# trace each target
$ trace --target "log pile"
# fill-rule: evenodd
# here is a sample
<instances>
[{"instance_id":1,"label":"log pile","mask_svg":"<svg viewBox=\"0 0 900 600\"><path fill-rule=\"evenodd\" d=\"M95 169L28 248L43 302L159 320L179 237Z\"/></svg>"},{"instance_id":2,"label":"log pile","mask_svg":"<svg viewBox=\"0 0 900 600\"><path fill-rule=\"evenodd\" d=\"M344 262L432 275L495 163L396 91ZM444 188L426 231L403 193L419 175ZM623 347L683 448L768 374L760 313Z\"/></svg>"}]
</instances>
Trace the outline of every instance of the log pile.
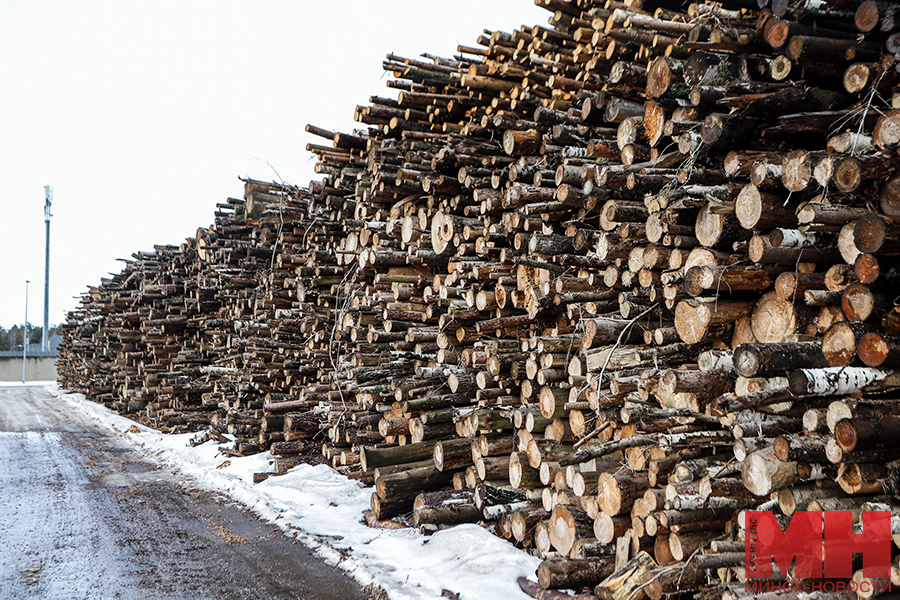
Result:
<instances>
[{"instance_id":1,"label":"log pile","mask_svg":"<svg viewBox=\"0 0 900 600\"><path fill-rule=\"evenodd\" d=\"M900 316L892 291L900 249L900 74L900 23L890 2L743 0L707 3L535 0L550 11L549 25L489 32L451 58L387 56L383 65L396 98L373 97L354 114L365 128L346 135L310 125L322 180L303 188L246 180L244 198L219 204L215 223L181 245L133 255L121 273L88 290L68 321L59 363L60 384L158 427L179 431L211 426L239 438L230 453L274 452L280 473L314 450L349 476L374 484L372 519L404 518L428 532L463 522L481 522L511 542L546 559L537 574L541 588L584 588L601 598L743 597L743 510L775 510L787 520L796 510L888 510L900 487L896 462L900 457Z\"/></svg>"}]
</instances>

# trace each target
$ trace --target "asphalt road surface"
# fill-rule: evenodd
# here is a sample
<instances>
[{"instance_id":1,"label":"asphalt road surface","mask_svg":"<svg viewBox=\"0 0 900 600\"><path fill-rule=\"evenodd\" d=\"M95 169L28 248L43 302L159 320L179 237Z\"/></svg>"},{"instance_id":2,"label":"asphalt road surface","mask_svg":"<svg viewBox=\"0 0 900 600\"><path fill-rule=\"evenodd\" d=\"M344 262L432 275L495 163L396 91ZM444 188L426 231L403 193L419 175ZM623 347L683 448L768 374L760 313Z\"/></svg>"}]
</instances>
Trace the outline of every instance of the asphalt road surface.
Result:
<instances>
[{"instance_id":1,"label":"asphalt road surface","mask_svg":"<svg viewBox=\"0 0 900 600\"><path fill-rule=\"evenodd\" d=\"M266 599L350 600L367 598L365 593L340 570L326 565L307 548L223 497L182 487L175 475L157 467L132 446L39 387L0 387L0 598L38 598L46 600Z\"/></svg>"}]
</instances>

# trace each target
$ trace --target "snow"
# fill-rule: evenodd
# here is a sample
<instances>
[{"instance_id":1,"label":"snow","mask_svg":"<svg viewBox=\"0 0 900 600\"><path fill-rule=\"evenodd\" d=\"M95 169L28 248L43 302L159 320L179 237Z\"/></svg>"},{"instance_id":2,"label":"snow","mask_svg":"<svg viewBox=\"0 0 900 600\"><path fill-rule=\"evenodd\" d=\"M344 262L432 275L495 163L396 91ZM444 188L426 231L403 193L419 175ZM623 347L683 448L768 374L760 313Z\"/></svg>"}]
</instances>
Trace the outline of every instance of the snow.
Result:
<instances>
[{"instance_id":1,"label":"snow","mask_svg":"<svg viewBox=\"0 0 900 600\"><path fill-rule=\"evenodd\" d=\"M392 600L414 600L440 598L444 589L459 594L460 600L497 598L525 600L531 598L519 590L516 579L522 575L533 580L540 561L474 524L462 525L426 537L414 529L371 529L362 521L362 512L368 509L373 488L348 479L326 465L299 465L284 475L272 477L258 484L252 484L253 473L270 471L271 453L239 458L223 456L218 451L218 443L212 441L190 448L189 441L194 434L168 435L136 423L80 395L60 392L54 383L44 383L44 387L76 409L96 419L142 449L150 457L182 474L186 485L225 494L310 547L328 562L344 569L362 585L374 584L384 589Z\"/></svg>"}]
</instances>

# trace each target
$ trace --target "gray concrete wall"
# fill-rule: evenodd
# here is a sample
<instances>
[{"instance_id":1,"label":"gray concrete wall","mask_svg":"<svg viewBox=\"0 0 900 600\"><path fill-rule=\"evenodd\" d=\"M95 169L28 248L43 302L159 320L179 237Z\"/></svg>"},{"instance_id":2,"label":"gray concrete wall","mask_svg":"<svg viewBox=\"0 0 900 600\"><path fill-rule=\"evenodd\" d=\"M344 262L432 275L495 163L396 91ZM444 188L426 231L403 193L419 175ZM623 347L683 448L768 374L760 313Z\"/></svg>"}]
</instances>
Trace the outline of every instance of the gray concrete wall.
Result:
<instances>
[{"instance_id":1,"label":"gray concrete wall","mask_svg":"<svg viewBox=\"0 0 900 600\"><path fill-rule=\"evenodd\" d=\"M55 362L55 357L28 357L26 367L26 381L55 381L57 377ZM0 357L0 381L22 381L22 357Z\"/></svg>"}]
</instances>

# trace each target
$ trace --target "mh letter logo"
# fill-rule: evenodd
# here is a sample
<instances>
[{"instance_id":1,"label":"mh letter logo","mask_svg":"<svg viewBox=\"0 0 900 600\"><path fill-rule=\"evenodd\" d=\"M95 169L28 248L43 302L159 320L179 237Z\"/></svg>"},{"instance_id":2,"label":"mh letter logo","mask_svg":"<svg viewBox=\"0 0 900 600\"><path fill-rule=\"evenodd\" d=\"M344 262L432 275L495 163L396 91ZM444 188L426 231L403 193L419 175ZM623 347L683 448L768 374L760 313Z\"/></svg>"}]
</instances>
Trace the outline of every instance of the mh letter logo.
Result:
<instances>
[{"instance_id":1,"label":"mh letter logo","mask_svg":"<svg viewBox=\"0 0 900 600\"><path fill-rule=\"evenodd\" d=\"M832 578L850 578L853 573L852 559L855 552L863 555L863 575L870 579L890 578L891 542L891 513L887 511L866 511L862 513L862 533L853 533L852 513L848 511L795 511L786 532L782 530L774 514L767 511L747 511L745 526L745 566L747 579L772 578L772 560L786 578L792 562L796 561L793 577L801 579Z\"/></svg>"}]
</instances>

